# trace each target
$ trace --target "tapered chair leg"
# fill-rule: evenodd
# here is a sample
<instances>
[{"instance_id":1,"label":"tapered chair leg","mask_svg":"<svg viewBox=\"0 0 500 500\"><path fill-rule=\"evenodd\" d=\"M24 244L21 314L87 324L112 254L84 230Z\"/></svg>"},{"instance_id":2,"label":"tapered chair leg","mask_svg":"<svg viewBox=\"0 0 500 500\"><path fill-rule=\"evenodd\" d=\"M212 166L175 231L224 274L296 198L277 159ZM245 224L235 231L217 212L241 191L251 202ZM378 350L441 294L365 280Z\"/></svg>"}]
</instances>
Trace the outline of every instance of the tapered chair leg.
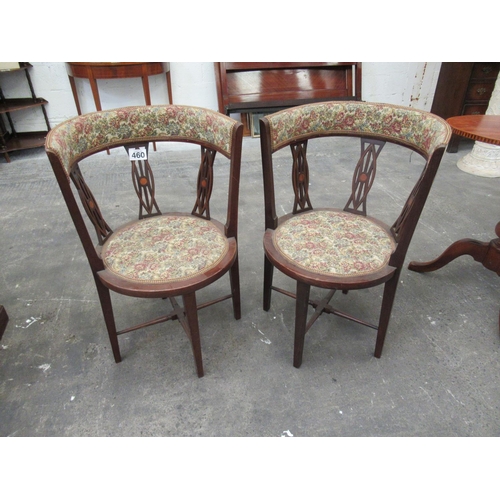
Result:
<instances>
[{"instance_id":1,"label":"tapered chair leg","mask_svg":"<svg viewBox=\"0 0 500 500\"><path fill-rule=\"evenodd\" d=\"M183 301L185 313L189 330L189 335L192 347L198 377L200 378L204 376L203 364L202 359L201 342L199 330L197 307L195 293L191 293L183 296Z\"/></svg>"},{"instance_id":2,"label":"tapered chair leg","mask_svg":"<svg viewBox=\"0 0 500 500\"><path fill-rule=\"evenodd\" d=\"M294 349L294 355L293 366L297 368L301 367L303 353L307 321L307 316L310 292L310 285L301 282L297 282L296 307L295 326Z\"/></svg>"},{"instance_id":3,"label":"tapered chair leg","mask_svg":"<svg viewBox=\"0 0 500 500\"><path fill-rule=\"evenodd\" d=\"M264 268L264 283L263 304L263 308L265 311L269 311L271 304L271 295L273 279L273 275L274 267L267 257L265 257Z\"/></svg>"},{"instance_id":4,"label":"tapered chair leg","mask_svg":"<svg viewBox=\"0 0 500 500\"><path fill-rule=\"evenodd\" d=\"M400 271L399 271L385 284L380 316L376 343L374 357L380 358L382 353L384 342L390 319L399 280Z\"/></svg>"},{"instance_id":5,"label":"tapered chair leg","mask_svg":"<svg viewBox=\"0 0 500 500\"><path fill-rule=\"evenodd\" d=\"M240 287L239 270L239 266L238 255L235 261L232 266L230 270L230 282L234 315L235 319L237 320L241 319L241 304Z\"/></svg>"},{"instance_id":6,"label":"tapered chair leg","mask_svg":"<svg viewBox=\"0 0 500 500\"><path fill-rule=\"evenodd\" d=\"M95 278L96 285L104 318L108 333L109 338L111 345L114 358L116 363L121 362L121 357L115 321L110 293L109 289L105 287L99 279Z\"/></svg>"}]
</instances>

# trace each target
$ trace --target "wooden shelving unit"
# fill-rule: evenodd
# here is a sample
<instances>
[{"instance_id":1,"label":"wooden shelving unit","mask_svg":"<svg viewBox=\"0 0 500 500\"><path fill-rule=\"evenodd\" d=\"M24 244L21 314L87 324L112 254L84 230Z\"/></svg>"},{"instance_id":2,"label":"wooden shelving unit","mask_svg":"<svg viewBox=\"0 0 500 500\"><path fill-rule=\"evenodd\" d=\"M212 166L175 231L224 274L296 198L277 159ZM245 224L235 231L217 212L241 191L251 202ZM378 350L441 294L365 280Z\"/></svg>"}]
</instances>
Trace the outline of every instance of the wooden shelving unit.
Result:
<instances>
[{"instance_id":1,"label":"wooden shelving unit","mask_svg":"<svg viewBox=\"0 0 500 500\"><path fill-rule=\"evenodd\" d=\"M6 160L10 162L9 152L14 151L40 147L44 145L46 136L50 128L50 123L44 106L49 102L44 99L36 96L29 73L30 68L32 68L32 64L25 62L20 62L18 68L6 69L0 71L0 80L8 76L14 72L24 71L31 95L31 97L19 98L5 98L0 85L0 153L3 153ZM16 129L10 113L28 109L35 107L40 108L43 114L46 125L46 130L39 131L21 132Z\"/></svg>"}]
</instances>

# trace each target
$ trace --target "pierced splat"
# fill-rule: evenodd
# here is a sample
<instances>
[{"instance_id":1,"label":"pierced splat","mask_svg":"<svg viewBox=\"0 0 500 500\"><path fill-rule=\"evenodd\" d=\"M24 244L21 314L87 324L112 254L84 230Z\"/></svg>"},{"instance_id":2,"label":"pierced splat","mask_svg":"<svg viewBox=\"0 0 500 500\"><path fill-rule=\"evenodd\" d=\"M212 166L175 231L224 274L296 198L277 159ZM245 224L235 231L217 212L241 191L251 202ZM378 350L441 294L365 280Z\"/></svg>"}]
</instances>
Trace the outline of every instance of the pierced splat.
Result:
<instances>
[{"instance_id":1,"label":"pierced splat","mask_svg":"<svg viewBox=\"0 0 500 500\"><path fill-rule=\"evenodd\" d=\"M366 215L366 207L367 197L372 186L376 173L377 158L386 142L369 139L361 139L361 155L353 174L352 185L352 193L343 211L364 215Z\"/></svg>"},{"instance_id":2,"label":"pierced splat","mask_svg":"<svg viewBox=\"0 0 500 500\"><path fill-rule=\"evenodd\" d=\"M161 214L155 198L155 186L153 173L148 160L148 148L149 144L140 144L142 145L124 146L128 153L130 148L145 147L146 151L145 159L131 160L131 174L135 190L139 200L139 219Z\"/></svg>"},{"instance_id":3,"label":"pierced splat","mask_svg":"<svg viewBox=\"0 0 500 500\"><path fill-rule=\"evenodd\" d=\"M294 202L293 213L299 213L313 208L310 200L308 191L309 185L309 169L307 159L307 140L302 142L290 145L293 158L292 177L292 181L295 198Z\"/></svg>"},{"instance_id":4,"label":"pierced splat","mask_svg":"<svg viewBox=\"0 0 500 500\"><path fill-rule=\"evenodd\" d=\"M201 149L201 159L197 184L197 198L193 209L192 214L203 218L210 219L210 209L209 205L213 184L213 166L216 154L216 150L208 149L202 146Z\"/></svg>"},{"instance_id":5,"label":"pierced splat","mask_svg":"<svg viewBox=\"0 0 500 500\"><path fill-rule=\"evenodd\" d=\"M90 189L84 179L78 164L76 164L72 170L70 176L80 196L82 204L96 231L97 237L100 245L102 245L107 237L113 232L104 219L97 203Z\"/></svg>"}]
</instances>

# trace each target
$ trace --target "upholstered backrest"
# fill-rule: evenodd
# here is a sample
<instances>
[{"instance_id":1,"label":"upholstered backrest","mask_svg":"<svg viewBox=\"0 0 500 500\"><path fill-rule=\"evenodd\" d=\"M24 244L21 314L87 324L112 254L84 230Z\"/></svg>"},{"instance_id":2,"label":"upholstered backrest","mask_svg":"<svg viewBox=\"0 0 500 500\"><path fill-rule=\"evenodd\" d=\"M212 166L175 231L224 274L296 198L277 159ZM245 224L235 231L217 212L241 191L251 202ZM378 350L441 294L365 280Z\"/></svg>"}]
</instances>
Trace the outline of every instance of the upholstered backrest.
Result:
<instances>
[{"instance_id":1,"label":"upholstered backrest","mask_svg":"<svg viewBox=\"0 0 500 500\"><path fill-rule=\"evenodd\" d=\"M426 157L430 156L435 149L447 143L451 135L451 130L448 124L442 119L432 114L411 108L399 106L390 106L382 104L349 101L343 102L336 101L303 105L278 112L266 117L270 128L271 149L273 152L295 141L320 136L350 134L361 134L377 139L403 143L415 149Z\"/></svg>"},{"instance_id":2,"label":"upholstered backrest","mask_svg":"<svg viewBox=\"0 0 500 500\"><path fill-rule=\"evenodd\" d=\"M227 157L231 155L233 131L238 122L215 111L197 107L174 105L164 106L136 106L91 113L73 118L62 123L49 132L46 141L46 150L55 154L68 174L72 166L85 157L98 151L107 149L118 144L158 141L164 140L193 142L211 147Z\"/></svg>"}]
</instances>

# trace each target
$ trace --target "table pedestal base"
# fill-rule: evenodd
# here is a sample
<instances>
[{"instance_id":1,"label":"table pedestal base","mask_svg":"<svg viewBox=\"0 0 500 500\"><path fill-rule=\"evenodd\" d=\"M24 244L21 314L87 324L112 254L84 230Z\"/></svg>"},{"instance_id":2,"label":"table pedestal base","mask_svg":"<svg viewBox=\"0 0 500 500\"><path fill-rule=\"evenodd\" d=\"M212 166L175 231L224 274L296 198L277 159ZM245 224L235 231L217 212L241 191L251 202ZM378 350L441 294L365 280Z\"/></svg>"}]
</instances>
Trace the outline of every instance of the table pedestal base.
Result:
<instances>
[{"instance_id":1,"label":"table pedestal base","mask_svg":"<svg viewBox=\"0 0 500 500\"><path fill-rule=\"evenodd\" d=\"M459 160L457 163L458 168L468 173L479 176L486 177L500 177L500 148L499 146L482 143L476 143L473 147L472 151Z\"/></svg>"},{"instance_id":2,"label":"table pedestal base","mask_svg":"<svg viewBox=\"0 0 500 500\"><path fill-rule=\"evenodd\" d=\"M475 261L479 262L486 268L494 272L500 276L500 221L495 228L495 232L499 238L493 239L488 243L470 239L463 239L455 242L451 245L438 257L431 261L418 263L414 261L410 262L408 268L413 271L418 272L431 272L440 269L458 257L465 255L471 256ZM499 315L499 332L500 330L500 313Z\"/></svg>"},{"instance_id":3,"label":"table pedestal base","mask_svg":"<svg viewBox=\"0 0 500 500\"><path fill-rule=\"evenodd\" d=\"M459 161L459 168L467 172L486 177L500 177L500 115L463 115L449 118L448 122L452 127L454 133L460 136L480 142L475 144L472 152L467 155ZM500 276L500 221L495 228L496 239L492 239L489 243L470 239L464 239L457 241L451 245L437 258L431 261L421 263L415 262L410 262L409 269L418 272L429 272L439 269L458 257L464 255L471 256L485 267ZM500 314L499 316L499 330L500 328Z\"/></svg>"},{"instance_id":4,"label":"table pedestal base","mask_svg":"<svg viewBox=\"0 0 500 500\"><path fill-rule=\"evenodd\" d=\"M413 261L409 264L408 268L413 271L418 272L431 272L439 269L443 267L460 256L467 255L473 257L475 261L482 263L484 267L500 275L500 237L487 243L471 239L463 239L455 242L451 245L438 257L432 261L424 262L417 262Z\"/></svg>"}]
</instances>

